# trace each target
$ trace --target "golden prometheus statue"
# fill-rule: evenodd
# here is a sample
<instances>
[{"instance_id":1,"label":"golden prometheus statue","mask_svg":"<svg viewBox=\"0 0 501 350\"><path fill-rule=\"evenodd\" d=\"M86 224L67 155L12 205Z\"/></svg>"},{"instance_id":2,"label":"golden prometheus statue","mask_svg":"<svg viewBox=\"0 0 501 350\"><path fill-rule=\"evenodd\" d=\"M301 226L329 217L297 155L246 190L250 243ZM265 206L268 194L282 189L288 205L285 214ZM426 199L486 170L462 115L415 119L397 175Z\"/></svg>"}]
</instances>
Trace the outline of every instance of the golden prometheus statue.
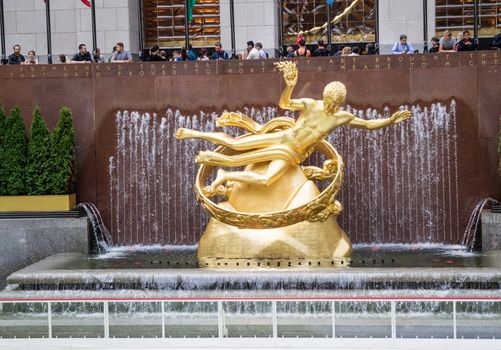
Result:
<instances>
[{"instance_id":1,"label":"golden prometheus statue","mask_svg":"<svg viewBox=\"0 0 501 350\"><path fill-rule=\"evenodd\" d=\"M352 249L351 243L345 232L338 226L335 217L341 213L343 207L335 198L342 184L344 169L342 158L325 139L336 128L343 125L371 130L397 123L410 117L411 113L405 110L394 113L390 118L375 120L363 120L342 109L346 96L346 87L338 81L327 84L323 93L323 101L306 98L292 99L291 95L298 79L296 62L278 62L274 64L283 75L286 85L279 102L280 108L300 112L298 119L278 117L261 126L249 117L240 113L225 113L215 121L217 126L236 126L248 130L248 134L235 138L224 133L201 132L196 130L180 128L176 133L177 139L198 138L220 145L215 151L201 151L196 158L196 162L201 164L195 186L197 198L212 216L206 230L199 243L198 253L199 263L201 267L286 267L290 266L319 267L350 265ZM320 152L327 158L322 168L300 165L315 151ZM213 182L207 186L203 185L215 167L237 167L246 166L243 170L230 171L219 168ZM313 180L331 180L321 193ZM216 203L210 199L216 196L225 197L226 201Z\"/></svg>"}]
</instances>

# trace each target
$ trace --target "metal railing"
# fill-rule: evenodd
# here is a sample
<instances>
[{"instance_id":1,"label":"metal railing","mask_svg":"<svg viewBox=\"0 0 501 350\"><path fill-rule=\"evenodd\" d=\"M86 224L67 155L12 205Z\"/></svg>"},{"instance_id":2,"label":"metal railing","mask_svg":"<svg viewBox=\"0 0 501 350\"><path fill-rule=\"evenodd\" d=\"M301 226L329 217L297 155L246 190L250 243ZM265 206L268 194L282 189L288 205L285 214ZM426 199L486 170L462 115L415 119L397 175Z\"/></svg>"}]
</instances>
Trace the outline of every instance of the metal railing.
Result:
<instances>
[{"instance_id":1,"label":"metal railing","mask_svg":"<svg viewBox=\"0 0 501 350\"><path fill-rule=\"evenodd\" d=\"M416 338L462 339L467 332L466 338L501 338L501 298L212 298L120 299L45 299L0 300L0 338L28 338L37 336L29 333L37 325L40 338L56 338L73 337L67 332L60 333L63 327L78 326L78 322L83 322L85 327L94 327L94 334L81 336L78 332L76 337L103 338L144 337L138 333L130 335L125 331L117 335L117 331L125 326L136 327L139 323L150 332L153 326L161 329L154 335L150 334L146 337L169 338L211 337L216 338L238 337L241 330L240 337L253 337L248 333L255 329L254 337L282 338L286 337L371 338L370 328L379 329L374 338L413 338L408 332L415 332ZM190 327L191 331L167 331L169 327ZM197 328L201 325L213 327L206 333L197 333ZM82 311L66 311L65 307L73 307L80 306ZM297 331L305 325L313 329ZM364 330L357 335L357 326ZM147 312L139 306L149 306ZM323 327L320 333L315 327ZM458 323L458 314L462 317ZM493 327L490 332L487 327ZM458 305L462 311L458 312Z\"/></svg>"}]
</instances>

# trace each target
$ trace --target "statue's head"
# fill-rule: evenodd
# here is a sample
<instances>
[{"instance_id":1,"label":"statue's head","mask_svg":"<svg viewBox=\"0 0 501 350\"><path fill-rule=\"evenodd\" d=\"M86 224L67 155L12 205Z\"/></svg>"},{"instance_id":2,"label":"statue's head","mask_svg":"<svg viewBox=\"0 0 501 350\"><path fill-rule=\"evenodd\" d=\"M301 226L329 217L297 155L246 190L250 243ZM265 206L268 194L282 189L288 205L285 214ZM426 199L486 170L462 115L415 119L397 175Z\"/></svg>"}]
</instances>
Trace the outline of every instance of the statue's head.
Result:
<instances>
[{"instance_id":1,"label":"statue's head","mask_svg":"<svg viewBox=\"0 0 501 350\"><path fill-rule=\"evenodd\" d=\"M341 106L345 101L347 91L345 86L342 82L334 81L325 86L323 94L324 102L324 109L331 112L337 107Z\"/></svg>"}]
</instances>

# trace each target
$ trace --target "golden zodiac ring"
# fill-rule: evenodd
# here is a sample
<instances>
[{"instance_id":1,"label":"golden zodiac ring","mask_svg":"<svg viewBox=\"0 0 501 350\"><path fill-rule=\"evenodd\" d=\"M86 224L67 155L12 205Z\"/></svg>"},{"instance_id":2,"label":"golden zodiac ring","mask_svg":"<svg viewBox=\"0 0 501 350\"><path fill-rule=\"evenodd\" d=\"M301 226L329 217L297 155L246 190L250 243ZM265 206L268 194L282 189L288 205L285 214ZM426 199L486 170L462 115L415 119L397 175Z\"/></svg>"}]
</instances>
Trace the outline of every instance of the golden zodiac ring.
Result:
<instances>
[{"instance_id":1,"label":"golden zodiac ring","mask_svg":"<svg viewBox=\"0 0 501 350\"><path fill-rule=\"evenodd\" d=\"M213 193L209 193L205 188L204 182L215 166L203 164L199 168L196 179L195 189L197 199L206 210L216 219L226 224L240 228L258 229L277 228L292 225L307 220L312 222L325 221L331 215L339 215L342 211L343 207L335 198L341 186L344 175L344 164L341 157L331 144L324 140L315 146L315 150L325 155L327 159L324 163L322 168L311 166L301 167L304 173L308 179L317 179L321 180L332 179L331 183L313 200L298 207L281 211L266 213L248 213L229 210L222 207L209 199L214 196L228 196L230 189L220 185ZM237 153L225 146L220 146L214 151L223 154Z\"/></svg>"}]
</instances>

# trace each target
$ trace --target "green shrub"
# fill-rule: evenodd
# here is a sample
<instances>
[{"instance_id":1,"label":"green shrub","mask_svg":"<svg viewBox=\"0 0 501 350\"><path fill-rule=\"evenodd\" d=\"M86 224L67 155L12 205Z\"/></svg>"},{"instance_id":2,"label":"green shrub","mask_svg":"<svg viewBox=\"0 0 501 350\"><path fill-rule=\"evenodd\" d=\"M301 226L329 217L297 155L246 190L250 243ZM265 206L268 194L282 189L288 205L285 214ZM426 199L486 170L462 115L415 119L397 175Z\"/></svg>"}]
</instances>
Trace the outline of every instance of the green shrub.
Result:
<instances>
[{"instance_id":1,"label":"green shrub","mask_svg":"<svg viewBox=\"0 0 501 350\"><path fill-rule=\"evenodd\" d=\"M5 113L3 107L0 106L0 195L4 194L6 191L5 187L6 181L6 172L7 170L5 166L3 166L4 162L4 142L5 122L6 118Z\"/></svg>"},{"instance_id":2,"label":"green shrub","mask_svg":"<svg viewBox=\"0 0 501 350\"><path fill-rule=\"evenodd\" d=\"M33 118L31 128L31 136L28 145L28 151L26 173L27 194L32 195L45 195L50 194L51 178L51 158L52 154L51 149L50 134L44 121L41 116L38 106L33 113Z\"/></svg>"},{"instance_id":3,"label":"green shrub","mask_svg":"<svg viewBox=\"0 0 501 350\"><path fill-rule=\"evenodd\" d=\"M25 129L19 106L12 109L10 117L6 118L4 122L4 129L1 165L2 171L3 195L21 195L27 193L26 188L25 175L26 167L27 145Z\"/></svg>"},{"instance_id":4,"label":"green shrub","mask_svg":"<svg viewBox=\"0 0 501 350\"><path fill-rule=\"evenodd\" d=\"M50 193L55 195L60 194L68 194L74 192L75 174L74 175L75 165L75 156L74 152L75 140L75 132L73 127L71 110L65 107L61 109L60 118L56 126L51 135L51 146L52 150L51 163L51 180Z\"/></svg>"}]
</instances>

